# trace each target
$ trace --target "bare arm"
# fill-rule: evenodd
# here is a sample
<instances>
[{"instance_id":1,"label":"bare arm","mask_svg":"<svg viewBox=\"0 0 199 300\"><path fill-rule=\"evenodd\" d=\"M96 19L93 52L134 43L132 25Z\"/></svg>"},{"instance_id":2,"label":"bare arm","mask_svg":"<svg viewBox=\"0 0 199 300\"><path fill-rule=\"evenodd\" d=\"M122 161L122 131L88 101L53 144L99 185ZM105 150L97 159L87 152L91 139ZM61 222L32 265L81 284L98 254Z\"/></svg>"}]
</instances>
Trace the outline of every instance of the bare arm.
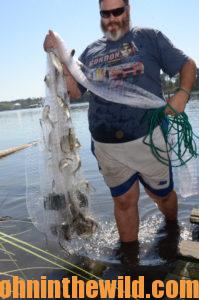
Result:
<instances>
[{"instance_id":1,"label":"bare arm","mask_svg":"<svg viewBox=\"0 0 199 300\"><path fill-rule=\"evenodd\" d=\"M175 110L179 112L183 112L187 103L189 99L189 94L191 91L196 80L196 66L195 62L191 59L189 59L183 66L180 71L180 85L179 90L169 101L169 103ZM172 110L168 108L166 111L167 114L173 114Z\"/></svg>"},{"instance_id":2,"label":"bare arm","mask_svg":"<svg viewBox=\"0 0 199 300\"><path fill-rule=\"evenodd\" d=\"M70 72L65 64L62 64L64 72L67 88L69 95L70 98L73 99L79 99L81 96L81 91L80 91L77 83ZM45 51L48 52L52 49L57 49L57 39L53 32L54 31L49 30L49 33L46 35L43 46Z\"/></svg>"},{"instance_id":3,"label":"bare arm","mask_svg":"<svg viewBox=\"0 0 199 300\"><path fill-rule=\"evenodd\" d=\"M67 88L69 96L72 99L79 99L81 96L81 92L79 88L77 83L70 72L69 71L65 64L62 64L64 72Z\"/></svg>"}]
</instances>

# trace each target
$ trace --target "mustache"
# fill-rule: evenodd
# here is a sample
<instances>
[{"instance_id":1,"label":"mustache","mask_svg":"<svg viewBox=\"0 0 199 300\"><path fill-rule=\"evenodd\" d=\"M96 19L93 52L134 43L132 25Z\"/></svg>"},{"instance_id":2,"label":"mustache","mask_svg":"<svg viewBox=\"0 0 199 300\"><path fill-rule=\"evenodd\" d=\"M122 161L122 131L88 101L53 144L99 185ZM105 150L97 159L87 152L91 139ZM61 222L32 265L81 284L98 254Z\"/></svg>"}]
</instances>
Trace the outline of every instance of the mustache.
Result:
<instances>
[{"instance_id":1,"label":"mustache","mask_svg":"<svg viewBox=\"0 0 199 300\"><path fill-rule=\"evenodd\" d=\"M107 26L107 27L111 25L120 25L121 27L122 24L120 22L112 21L108 23Z\"/></svg>"},{"instance_id":2,"label":"mustache","mask_svg":"<svg viewBox=\"0 0 199 300\"><path fill-rule=\"evenodd\" d=\"M103 32L107 32L109 26L115 26L115 25L119 27L121 29L123 27L121 23L120 22L112 21L107 24L106 25L101 22L101 28Z\"/></svg>"}]
</instances>

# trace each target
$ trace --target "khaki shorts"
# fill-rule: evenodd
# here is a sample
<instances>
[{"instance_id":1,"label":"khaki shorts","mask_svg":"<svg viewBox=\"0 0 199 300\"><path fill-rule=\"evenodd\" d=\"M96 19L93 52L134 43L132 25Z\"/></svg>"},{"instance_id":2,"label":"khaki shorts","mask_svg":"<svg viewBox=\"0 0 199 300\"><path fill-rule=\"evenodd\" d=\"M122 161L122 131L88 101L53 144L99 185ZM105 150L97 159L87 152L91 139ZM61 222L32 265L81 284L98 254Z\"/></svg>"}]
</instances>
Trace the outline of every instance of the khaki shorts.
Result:
<instances>
[{"instance_id":1,"label":"khaki shorts","mask_svg":"<svg viewBox=\"0 0 199 300\"><path fill-rule=\"evenodd\" d=\"M153 155L149 146L143 143L144 137L133 141L115 144L105 143L101 143L94 140L92 142L92 147L93 153L97 159L100 171L102 174L106 183L110 189L113 197L120 196L129 190L135 181L139 180L149 191L160 197L164 197L172 191L173 187L172 169L157 160L157 158ZM168 159L166 151L166 145L161 131L159 127L154 130L153 141L158 148L163 150L161 155Z\"/></svg>"}]
</instances>

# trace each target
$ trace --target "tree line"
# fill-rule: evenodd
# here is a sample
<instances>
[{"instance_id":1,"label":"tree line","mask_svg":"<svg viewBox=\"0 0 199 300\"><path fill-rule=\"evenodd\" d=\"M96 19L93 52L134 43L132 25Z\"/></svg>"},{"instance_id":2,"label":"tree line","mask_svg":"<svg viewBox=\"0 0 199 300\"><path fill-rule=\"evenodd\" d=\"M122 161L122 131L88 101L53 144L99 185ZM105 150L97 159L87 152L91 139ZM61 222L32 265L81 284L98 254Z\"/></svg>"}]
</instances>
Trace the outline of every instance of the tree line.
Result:
<instances>
[{"instance_id":1,"label":"tree line","mask_svg":"<svg viewBox=\"0 0 199 300\"><path fill-rule=\"evenodd\" d=\"M175 92L179 87L180 85L179 74L178 74L171 78L167 75L167 74L163 73L161 75L161 81L164 94L169 96L171 94L175 93ZM192 91L195 92L199 92L199 67L197 70L197 79Z\"/></svg>"},{"instance_id":2,"label":"tree line","mask_svg":"<svg viewBox=\"0 0 199 300\"><path fill-rule=\"evenodd\" d=\"M11 101L4 101L0 102L0 111L8 110L23 109L33 108L40 107L42 104L43 99L40 96L39 98L35 98L19 99Z\"/></svg>"}]
</instances>

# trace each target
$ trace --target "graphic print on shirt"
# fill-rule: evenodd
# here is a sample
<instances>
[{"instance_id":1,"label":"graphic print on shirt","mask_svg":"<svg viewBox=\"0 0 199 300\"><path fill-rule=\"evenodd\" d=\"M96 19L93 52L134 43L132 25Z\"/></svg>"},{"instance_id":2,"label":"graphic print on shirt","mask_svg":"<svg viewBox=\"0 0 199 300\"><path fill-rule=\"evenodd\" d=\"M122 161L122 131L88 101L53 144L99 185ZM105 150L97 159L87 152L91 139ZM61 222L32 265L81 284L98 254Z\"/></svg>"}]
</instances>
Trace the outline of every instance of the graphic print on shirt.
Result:
<instances>
[{"instance_id":1,"label":"graphic print on shirt","mask_svg":"<svg viewBox=\"0 0 199 300\"><path fill-rule=\"evenodd\" d=\"M100 81L113 80L119 82L126 80L132 83L142 74L144 73L144 65L142 61L141 56L137 48L133 42L129 43L123 43L122 47L116 50L112 50L104 55L96 56L89 62L87 74L88 78L95 81Z\"/></svg>"}]
</instances>

